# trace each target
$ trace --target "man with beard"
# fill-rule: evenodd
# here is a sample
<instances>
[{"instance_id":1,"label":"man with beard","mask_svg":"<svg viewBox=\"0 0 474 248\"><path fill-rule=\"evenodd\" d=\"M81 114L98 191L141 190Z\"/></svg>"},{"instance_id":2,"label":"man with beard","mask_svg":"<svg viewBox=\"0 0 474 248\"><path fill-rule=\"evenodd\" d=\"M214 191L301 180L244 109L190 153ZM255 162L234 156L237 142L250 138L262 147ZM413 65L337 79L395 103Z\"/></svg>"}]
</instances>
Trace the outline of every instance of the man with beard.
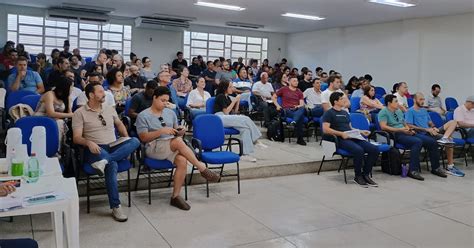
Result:
<instances>
[{"instance_id":1,"label":"man with beard","mask_svg":"<svg viewBox=\"0 0 474 248\"><path fill-rule=\"evenodd\" d=\"M130 76L126 78L125 77L124 84L125 86L129 86L131 90L132 94L143 90L144 89L147 82L146 78L142 76L140 76L140 71L138 67L134 65L133 65L129 67L130 72Z\"/></svg>"}]
</instances>

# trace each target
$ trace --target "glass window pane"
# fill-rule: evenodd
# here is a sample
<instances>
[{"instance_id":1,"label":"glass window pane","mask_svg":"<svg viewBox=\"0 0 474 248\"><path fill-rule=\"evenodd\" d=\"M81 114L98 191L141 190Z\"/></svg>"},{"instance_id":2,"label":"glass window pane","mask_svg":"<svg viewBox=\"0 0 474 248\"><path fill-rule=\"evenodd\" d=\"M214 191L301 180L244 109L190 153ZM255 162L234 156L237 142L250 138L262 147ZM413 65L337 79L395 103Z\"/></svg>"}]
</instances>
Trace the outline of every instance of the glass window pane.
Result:
<instances>
[{"instance_id":1,"label":"glass window pane","mask_svg":"<svg viewBox=\"0 0 474 248\"><path fill-rule=\"evenodd\" d=\"M102 47L109 49L120 50L122 49L122 43L120 42L115 42L103 41L102 43Z\"/></svg>"},{"instance_id":2,"label":"glass window pane","mask_svg":"<svg viewBox=\"0 0 474 248\"><path fill-rule=\"evenodd\" d=\"M131 41L125 41L123 42L124 50L126 48L131 49Z\"/></svg>"},{"instance_id":3,"label":"glass window pane","mask_svg":"<svg viewBox=\"0 0 474 248\"><path fill-rule=\"evenodd\" d=\"M8 14L8 30L15 31L17 31L17 15Z\"/></svg>"},{"instance_id":4,"label":"glass window pane","mask_svg":"<svg viewBox=\"0 0 474 248\"><path fill-rule=\"evenodd\" d=\"M258 52L262 51L261 50L261 49L260 45L247 45L247 51Z\"/></svg>"},{"instance_id":5,"label":"glass window pane","mask_svg":"<svg viewBox=\"0 0 474 248\"><path fill-rule=\"evenodd\" d=\"M220 42L209 42L209 48L212 49L224 49L224 43Z\"/></svg>"},{"instance_id":6,"label":"glass window pane","mask_svg":"<svg viewBox=\"0 0 474 248\"><path fill-rule=\"evenodd\" d=\"M231 46L231 37L230 35L226 35L225 40L225 46L226 48L230 48Z\"/></svg>"},{"instance_id":7,"label":"glass window pane","mask_svg":"<svg viewBox=\"0 0 474 248\"><path fill-rule=\"evenodd\" d=\"M43 25L43 17L27 16L20 15L19 18L19 23L24 24L41 25Z\"/></svg>"},{"instance_id":8,"label":"glass window pane","mask_svg":"<svg viewBox=\"0 0 474 248\"><path fill-rule=\"evenodd\" d=\"M216 41L224 41L224 37L225 39L224 35L218 34L209 34L209 40Z\"/></svg>"},{"instance_id":9,"label":"glass window pane","mask_svg":"<svg viewBox=\"0 0 474 248\"><path fill-rule=\"evenodd\" d=\"M43 51L43 47L41 45L39 46L25 45L25 51L26 51L31 54L35 54L42 53Z\"/></svg>"},{"instance_id":10,"label":"glass window pane","mask_svg":"<svg viewBox=\"0 0 474 248\"><path fill-rule=\"evenodd\" d=\"M50 20L46 19L45 22L45 26L58 27L68 28L68 21L66 20Z\"/></svg>"},{"instance_id":11,"label":"glass window pane","mask_svg":"<svg viewBox=\"0 0 474 248\"><path fill-rule=\"evenodd\" d=\"M17 43L17 32L14 32L8 31L7 39L12 41L16 43Z\"/></svg>"},{"instance_id":12,"label":"glass window pane","mask_svg":"<svg viewBox=\"0 0 474 248\"><path fill-rule=\"evenodd\" d=\"M265 51L266 52L262 52L261 60L262 58L262 60L267 59L267 52Z\"/></svg>"},{"instance_id":13,"label":"glass window pane","mask_svg":"<svg viewBox=\"0 0 474 248\"><path fill-rule=\"evenodd\" d=\"M69 31L70 35L75 36L79 35L78 34L78 23L76 22L70 22Z\"/></svg>"},{"instance_id":14,"label":"glass window pane","mask_svg":"<svg viewBox=\"0 0 474 248\"><path fill-rule=\"evenodd\" d=\"M223 50L208 50L208 56L221 57L225 56L224 55L224 54Z\"/></svg>"},{"instance_id":15,"label":"glass window pane","mask_svg":"<svg viewBox=\"0 0 474 248\"><path fill-rule=\"evenodd\" d=\"M103 33L102 35L102 39L108 41L120 41L124 40L122 38L122 34L112 33Z\"/></svg>"},{"instance_id":16,"label":"glass window pane","mask_svg":"<svg viewBox=\"0 0 474 248\"><path fill-rule=\"evenodd\" d=\"M118 32L122 33L123 31L123 25L111 24L106 24L108 25L103 25L102 27L102 31L111 32Z\"/></svg>"},{"instance_id":17,"label":"glass window pane","mask_svg":"<svg viewBox=\"0 0 474 248\"><path fill-rule=\"evenodd\" d=\"M39 36L33 36L23 35L19 35L19 43L25 44L38 45L42 45L43 43L43 37Z\"/></svg>"},{"instance_id":18,"label":"glass window pane","mask_svg":"<svg viewBox=\"0 0 474 248\"><path fill-rule=\"evenodd\" d=\"M209 61L214 61L220 58L216 57L209 57L209 59L208 57Z\"/></svg>"},{"instance_id":19,"label":"glass window pane","mask_svg":"<svg viewBox=\"0 0 474 248\"><path fill-rule=\"evenodd\" d=\"M232 36L232 42L245 43L246 43L246 37L240 36Z\"/></svg>"},{"instance_id":20,"label":"glass window pane","mask_svg":"<svg viewBox=\"0 0 474 248\"><path fill-rule=\"evenodd\" d=\"M132 38L132 35L131 26L129 25L125 25L124 28L124 39L129 40L133 39Z\"/></svg>"},{"instance_id":21,"label":"glass window pane","mask_svg":"<svg viewBox=\"0 0 474 248\"><path fill-rule=\"evenodd\" d=\"M63 43L64 40L61 38L45 37L45 45L50 46L58 47L62 47Z\"/></svg>"},{"instance_id":22,"label":"glass window pane","mask_svg":"<svg viewBox=\"0 0 474 248\"><path fill-rule=\"evenodd\" d=\"M229 58L231 57L231 49L225 49L225 53L224 57Z\"/></svg>"},{"instance_id":23,"label":"glass window pane","mask_svg":"<svg viewBox=\"0 0 474 248\"><path fill-rule=\"evenodd\" d=\"M81 50L83 48L92 48L96 49L99 48L99 41L85 40L81 40L80 43Z\"/></svg>"},{"instance_id":24,"label":"glass window pane","mask_svg":"<svg viewBox=\"0 0 474 248\"><path fill-rule=\"evenodd\" d=\"M42 35L43 35L43 28L38 26L32 26L20 25L19 28L19 33L22 34Z\"/></svg>"},{"instance_id":25,"label":"glass window pane","mask_svg":"<svg viewBox=\"0 0 474 248\"><path fill-rule=\"evenodd\" d=\"M192 39L191 46L194 47L203 48L207 48L207 41L193 40Z\"/></svg>"},{"instance_id":26,"label":"glass window pane","mask_svg":"<svg viewBox=\"0 0 474 248\"><path fill-rule=\"evenodd\" d=\"M76 37L70 37L69 40L70 41L70 45L71 49L69 50L73 51L71 50L78 47L78 38Z\"/></svg>"},{"instance_id":27,"label":"glass window pane","mask_svg":"<svg viewBox=\"0 0 474 248\"><path fill-rule=\"evenodd\" d=\"M191 57L190 52L190 46L184 46L183 52L183 56L186 58L190 58Z\"/></svg>"},{"instance_id":28,"label":"glass window pane","mask_svg":"<svg viewBox=\"0 0 474 248\"><path fill-rule=\"evenodd\" d=\"M196 56L200 55L203 56L207 56L207 49L191 48L191 56Z\"/></svg>"},{"instance_id":29,"label":"glass window pane","mask_svg":"<svg viewBox=\"0 0 474 248\"><path fill-rule=\"evenodd\" d=\"M45 34L46 36L50 36L65 37L66 38L68 34L68 33L67 29L51 28L46 28L45 30Z\"/></svg>"},{"instance_id":30,"label":"glass window pane","mask_svg":"<svg viewBox=\"0 0 474 248\"><path fill-rule=\"evenodd\" d=\"M98 49L81 49L81 54L84 58L84 56L87 57L93 57L96 53L97 55Z\"/></svg>"},{"instance_id":31,"label":"glass window pane","mask_svg":"<svg viewBox=\"0 0 474 248\"><path fill-rule=\"evenodd\" d=\"M245 58L246 53L245 52L233 51L232 52L232 58L235 59L239 57Z\"/></svg>"},{"instance_id":32,"label":"glass window pane","mask_svg":"<svg viewBox=\"0 0 474 248\"><path fill-rule=\"evenodd\" d=\"M232 50L245 51L246 49L246 45L244 44L239 44L233 43L232 46Z\"/></svg>"},{"instance_id":33,"label":"glass window pane","mask_svg":"<svg viewBox=\"0 0 474 248\"><path fill-rule=\"evenodd\" d=\"M83 23L81 21L80 25L80 29L93 30L99 30L99 25L95 24Z\"/></svg>"},{"instance_id":34,"label":"glass window pane","mask_svg":"<svg viewBox=\"0 0 474 248\"><path fill-rule=\"evenodd\" d=\"M45 53L46 54L48 58L50 58L51 52L53 49L57 49L57 47L45 47L44 51L45 50L44 54Z\"/></svg>"},{"instance_id":35,"label":"glass window pane","mask_svg":"<svg viewBox=\"0 0 474 248\"><path fill-rule=\"evenodd\" d=\"M124 48L122 55L124 56L126 61L129 59L127 58L130 53L131 53L131 49L129 48Z\"/></svg>"},{"instance_id":36,"label":"glass window pane","mask_svg":"<svg viewBox=\"0 0 474 248\"><path fill-rule=\"evenodd\" d=\"M195 39L206 40L208 39L208 34L206 33L192 32L191 35L191 39Z\"/></svg>"},{"instance_id":37,"label":"glass window pane","mask_svg":"<svg viewBox=\"0 0 474 248\"><path fill-rule=\"evenodd\" d=\"M260 44L262 43L262 39L260 38L248 37L248 39L247 43L252 44Z\"/></svg>"},{"instance_id":38,"label":"glass window pane","mask_svg":"<svg viewBox=\"0 0 474 248\"><path fill-rule=\"evenodd\" d=\"M262 50L267 51L268 49L268 39L266 38L264 38L262 44Z\"/></svg>"},{"instance_id":39,"label":"glass window pane","mask_svg":"<svg viewBox=\"0 0 474 248\"><path fill-rule=\"evenodd\" d=\"M87 31L82 31L81 29L80 34L80 38L83 39L99 39L99 32Z\"/></svg>"},{"instance_id":40,"label":"glass window pane","mask_svg":"<svg viewBox=\"0 0 474 248\"><path fill-rule=\"evenodd\" d=\"M188 31L184 31L183 40L184 45L190 45L190 32Z\"/></svg>"},{"instance_id":41,"label":"glass window pane","mask_svg":"<svg viewBox=\"0 0 474 248\"><path fill-rule=\"evenodd\" d=\"M261 54L260 53L256 53L248 52L247 55L247 59L257 59L261 58Z\"/></svg>"}]
</instances>

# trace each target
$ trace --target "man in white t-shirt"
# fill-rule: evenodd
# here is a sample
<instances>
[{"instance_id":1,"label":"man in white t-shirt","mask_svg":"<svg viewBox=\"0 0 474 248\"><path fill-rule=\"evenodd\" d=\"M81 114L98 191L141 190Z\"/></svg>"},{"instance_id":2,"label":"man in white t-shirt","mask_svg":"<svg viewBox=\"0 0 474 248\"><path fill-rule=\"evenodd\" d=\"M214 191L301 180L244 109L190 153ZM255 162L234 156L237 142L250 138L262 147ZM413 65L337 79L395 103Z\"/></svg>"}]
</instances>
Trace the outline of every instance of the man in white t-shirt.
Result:
<instances>
[{"instance_id":1,"label":"man in white t-shirt","mask_svg":"<svg viewBox=\"0 0 474 248\"><path fill-rule=\"evenodd\" d=\"M264 71L260 76L262 80L257 82L253 85L252 92L255 97L256 102L255 102L257 109L262 111L264 116L264 125L267 126L270 122L272 118L276 113L276 109L272 103L272 98L274 91L272 84L268 82L269 75Z\"/></svg>"},{"instance_id":2,"label":"man in white t-shirt","mask_svg":"<svg viewBox=\"0 0 474 248\"><path fill-rule=\"evenodd\" d=\"M395 95L397 98L398 102L400 106L400 110L405 113L406 112L407 112L409 107L408 104L407 98L405 95L408 90L408 87L406 82L400 82L397 87L397 92L392 95Z\"/></svg>"},{"instance_id":3,"label":"man in white t-shirt","mask_svg":"<svg viewBox=\"0 0 474 248\"><path fill-rule=\"evenodd\" d=\"M330 95L335 92L339 92L344 93L340 88L341 88L341 78L337 76L331 76L327 79L328 87L326 90L321 93L321 103L324 111L325 111L329 110L332 106L329 100L330 99ZM348 109L350 105L349 101L347 101L349 105L342 109L346 110Z\"/></svg>"},{"instance_id":4,"label":"man in white t-shirt","mask_svg":"<svg viewBox=\"0 0 474 248\"><path fill-rule=\"evenodd\" d=\"M98 83L102 84L103 83L103 79L102 75L96 72L93 72L89 74L87 82L90 83ZM115 102L113 94L109 91L105 91L105 102L102 104L109 106L115 106ZM88 100L84 91L76 98L77 102L76 103L78 108L87 104Z\"/></svg>"},{"instance_id":5,"label":"man in white t-shirt","mask_svg":"<svg viewBox=\"0 0 474 248\"><path fill-rule=\"evenodd\" d=\"M312 117L318 117L322 116L324 112L322 107L321 96L322 93L320 89L321 85L321 81L320 78L316 77L313 81L313 87L311 88L306 89L303 93L304 97L306 101L306 106L308 110Z\"/></svg>"}]
</instances>

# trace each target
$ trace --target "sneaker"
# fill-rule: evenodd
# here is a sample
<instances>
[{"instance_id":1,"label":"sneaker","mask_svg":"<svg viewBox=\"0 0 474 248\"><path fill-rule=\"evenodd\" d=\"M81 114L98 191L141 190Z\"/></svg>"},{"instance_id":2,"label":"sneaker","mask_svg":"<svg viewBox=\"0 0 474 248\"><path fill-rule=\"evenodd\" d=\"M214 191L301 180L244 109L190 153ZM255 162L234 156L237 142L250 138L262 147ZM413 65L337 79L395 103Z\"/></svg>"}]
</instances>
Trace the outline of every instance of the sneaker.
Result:
<instances>
[{"instance_id":1,"label":"sneaker","mask_svg":"<svg viewBox=\"0 0 474 248\"><path fill-rule=\"evenodd\" d=\"M190 205L186 203L186 201L180 196L176 196L178 197L172 197L170 201L170 205L178 208L182 210L183 210L187 211L191 209Z\"/></svg>"},{"instance_id":2,"label":"sneaker","mask_svg":"<svg viewBox=\"0 0 474 248\"><path fill-rule=\"evenodd\" d=\"M299 138L297 141L297 144L304 146L308 145L307 144L304 140L303 138Z\"/></svg>"},{"instance_id":3,"label":"sneaker","mask_svg":"<svg viewBox=\"0 0 474 248\"><path fill-rule=\"evenodd\" d=\"M258 161L257 160L256 158L249 155L245 155L241 157L243 159L241 160L252 162L254 163Z\"/></svg>"},{"instance_id":4,"label":"sneaker","mask_svg":"<svg viewBox=\"0 0 474 248\"><path fill-rule=\"evenodd\" d=\"M257 141L255 144L255 146L256 148L267 149L269 146L263 143L264 142Z\"/></svg>"},{"instance_id":5,"label":"sneaker","mask_svg":"<svg viewBox=\"0 0 474 248\"><path fill-rule=\"evenodd\" d=\"M108 161L104 159L95 162L90 165L96 170L96 171L99 176L103 176L105 168L108 163Z\"/></svg>"},{"instance_id":6,"label":"sneaker","mask_svg":"<svg viewBox=\"0 0 474 248\"><path fill-rule=\"evenodd\" d=\"M207 180L211 182L218 182L220 179L220 175L214 172L213 172L207 168L204 171L200 172L201 176Z\"/></svg>"},{"instance_id":7,"label":"sneaker","mask_svg":"<svg viewBox=\"0 0 474 248\"><path fill-rule=\"evenodd\" d=\"M364 188L368 188L368 183L366 181L363 176L356 176L353 180L356 184Z\"/></svg>"},{"instance_id":8,"label":"sneaker","mask_svg":"<svg viewBox=\"0 0 474 248\"><path fill-rule=\"evenodd\" d=\"M441 168L437 168L439 169L433 170L432 169L431 173L437 176L444 178L448 177L447 176L443 169Z\"/></svg>"},{"instance_id":9,"label":"sneaker","mask_svg":"<svg viewBox=\"0 0 474 248\"><path fill-rule=\"evenodd\" d=\"M364 180L367 182L368 186L374 187L378 187L378 184L373 181L369 176L363 176Z\"/></svg>"},{"instance_id":10,"label":"sneaker","mask_svg":"<svg viewBox=\"0 0 474 248\"><path fill-rule=\"evenodd\" d=\"M296 123L297 122L294 121L290 122L290 125L296 125Z\"/></svg>"},{"instance_id":11,"label":"sneaker","mask_svg":"<svg viewBox=\"0 0 474 248\"><path fill-rule=\"evenodd\" d=\"M115 220L119 222L126 222L128 219L127 215L125 215L122 211L120 204L118 207L112 209L112 215Z\"/></svg>"},{"instance_id":12,"label":"sneaker","mask_svg":"<svg viewBox=\"0 0 474 248\"><path fill-rule=\"evenodd\" d=\"M465 175L465 173L453 166L454 167L448 167L446 171L446 175L447 174L458 177L464 177Z\"/></svg>"},{"instance_id":13,"label":"sneaker","mask_svg":"<svg viewBox=\"0 0 474 248\"><path fill-rule=\"evenodd\" d=\"M436 141L441 144L453 144L454 142L448 138L444 137L441 138Z\"/></svg>"},{"instance_id":14,"label":"sneaker","mask_svg":"<svg viewBox=\"0 0 474 248\"><path fill-rule=\"evenodd\" d=\"M418 171L409 171L407 175L409 177L420 181L424 181L424 179L420 174Z\"/></svg>"}]
</instances>

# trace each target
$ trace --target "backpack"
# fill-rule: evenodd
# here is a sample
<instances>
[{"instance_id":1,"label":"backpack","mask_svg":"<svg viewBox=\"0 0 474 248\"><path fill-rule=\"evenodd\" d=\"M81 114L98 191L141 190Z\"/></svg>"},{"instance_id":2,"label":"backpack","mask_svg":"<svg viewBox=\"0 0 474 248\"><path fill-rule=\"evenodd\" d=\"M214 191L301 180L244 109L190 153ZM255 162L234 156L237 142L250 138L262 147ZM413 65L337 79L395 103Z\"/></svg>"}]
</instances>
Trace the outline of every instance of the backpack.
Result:
<instances>
[{"instance_id":1,"label":"backpack","mask_svg":"<svg viewBox=\"0 0 474 248\"><path fill-rule=\"evenodd\" d=\"M402 163L401 158L402 160L401 155L398 149L391 147L389 151L387 152L382 153L382 164L381 162L382 170L383 172L392 175L401 175L401 165Z\"/></svg>"},{"instance_id":2,"label":"backpack","mask_svg":"<svg viewBox=\"0 0 474 248\"><path fill-rule=\"evenodd\" d=\"M268 126L267 131L267 136L270 140L283 142L284 140L283 126L279 118L277 119L272 120Z\"/></svg>"}]
</instances>

